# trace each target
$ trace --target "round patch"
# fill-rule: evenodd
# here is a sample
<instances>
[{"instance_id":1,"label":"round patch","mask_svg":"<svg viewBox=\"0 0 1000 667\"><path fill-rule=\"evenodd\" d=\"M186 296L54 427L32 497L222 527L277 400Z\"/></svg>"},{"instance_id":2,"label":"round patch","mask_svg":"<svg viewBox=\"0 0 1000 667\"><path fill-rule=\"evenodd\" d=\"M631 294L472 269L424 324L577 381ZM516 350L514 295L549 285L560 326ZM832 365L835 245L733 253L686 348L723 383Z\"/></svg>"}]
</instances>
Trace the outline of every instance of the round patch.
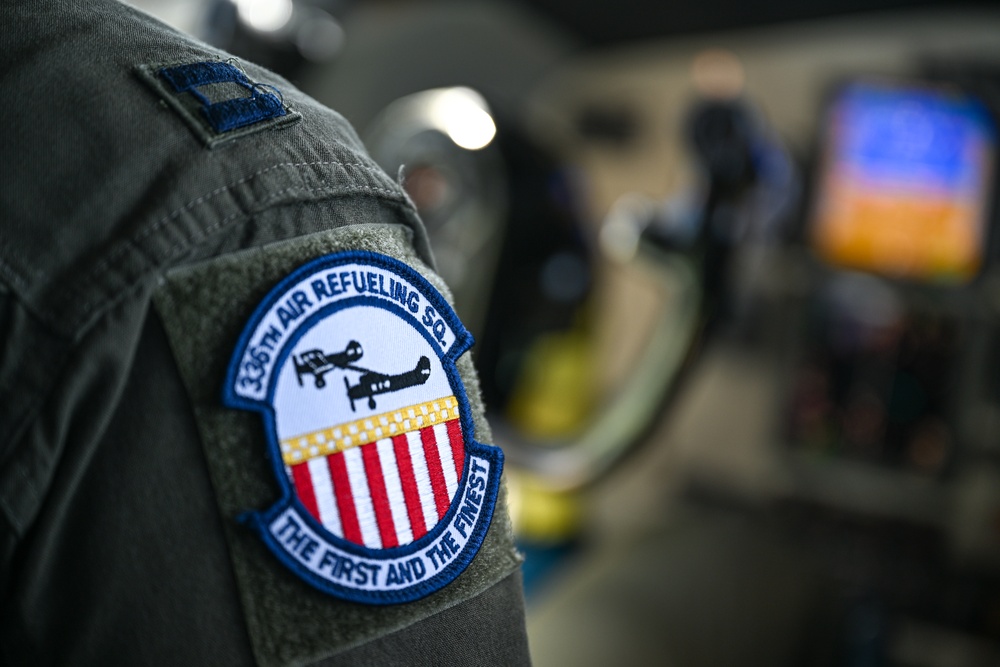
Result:
<instances>
[{"instance_id":1,"label":"round patch","mask_svg":"<svg viewBox=\"0 0 1000 667\"><path fill-rule=\"evenodd\" d=\"M492 517L502 465L501 450L475 442L470 408L455 362L473 341L443 296L417 272L395 259L375 253L356 251L323 256L299 268L268 293L245 327L230 364L224 395L226 405L261 412L276 476L284 497L268 510L245 515L280 561L316 588L348 600L378 604L405 602L421 598L449 583L465 569L481 545Z\"/></svg>"}]
</instances>

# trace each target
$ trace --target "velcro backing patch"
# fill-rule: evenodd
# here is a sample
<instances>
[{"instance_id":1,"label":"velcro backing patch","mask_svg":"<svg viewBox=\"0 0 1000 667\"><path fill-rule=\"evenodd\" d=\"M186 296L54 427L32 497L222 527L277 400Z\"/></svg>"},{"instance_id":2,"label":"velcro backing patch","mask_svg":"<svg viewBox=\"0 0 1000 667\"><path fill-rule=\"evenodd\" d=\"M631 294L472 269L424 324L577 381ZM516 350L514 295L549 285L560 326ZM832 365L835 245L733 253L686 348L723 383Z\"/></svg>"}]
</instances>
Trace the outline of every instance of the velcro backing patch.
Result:
<instances>
[{"instance_id":1,"label":"velcro backing patch","mask_svg":"<svg viewBox=\"0 0 1000 667\"><path fill-rule=\"evenodd\" d=\"M489 527L500 482L502 451L475 440L473 414L456 363L473 341L445 297L412 267L386 254L354 250L325 254L296 268L269 292L247 323L231 360L223 401L231 407L261 413L270 457L284 497L266 511L245 516L277 558L309 584L330 595L367 604L397 604L420 599L450 584L472 562Z\"/></svg>"},{"instance_id":2,"label":"velcro backing patch","mask_svg":"<svg viewBox=\"0 0 1000 667\"><path fill-rule=\"evenodd\" d=\"M138 75L158 93L167 105L174 109L208 147L256 132L290 124L300 120L301 116L284 104L279 90L271 85L253 81L234 62L212 61L167 65L143 65L138 68Z\"/></svg>"},{"instance_id":3,"label":"velcro backing patch","mask_svg":"<svg viewBox=\"0 0 1000 667\"><path fill-rule=\"evenodd\" d=\"M285 436L254 412L224 406L220 392L227 385L228 361L250 316L274 286L313 258L360 251L376 252L413 267L420 266L407 230L395 225L368 224L341 228L218 258L169 272L154 299L193 405L211 478L216 494L255 657L261 667L309 664L401 629L482 593L517 569L520 559L513 545L503 485L498 484L496 508L475 557L449 582L433 581L440 586L406 582L407 562L426 554L424 583L446 570L443 564L459 562L465 549L442 555L439 542L459 518L470 490L481 495L472 480L483 477L470 460L484 449L472 441L491 442L469 352L460 353L446 390L423 395L443 368L426 352L433 366L416 399L390 390L355 399L356 412L352 411L344 370L326 369L326 362L397 372L376 357L378 337L351 329L360 346L328 341L313 346L303 333L301 344L281 365L295 391L302 376L301 394L312 394L346 410L346 416L314 427L293 425ZM283 458L288 453L293 466L321 462L330 455L312 443L302 450L302 440L327 440L345 453L360 455L362 473L367 474L365 454L396 454L392 437L379 453L379 427L401 434L399 454L439 451L439 463L447 462L452 440L447 423L463 437L460 458L469 460L461 477L469 480L464 491L455 484L454 511L440 516L430 477L426 509L405 502L405 485L399 524L383 536L375 512L369 538L384 543L408 529L414 541L377 551L350 540L365 542L364 530L334 533L325 540L359 564L363 558L381 568L365 567L348 579L343 558L328 558L317 577L307 576L308 565L321 563L327 550L308 546L318 540L293 531L279 520L275 526L280 542L276 551L262 539L262 532L240 520L291 500L293 507L302 507L306 515L299 525L318 537L326 527L313 519L295 489L295 470L289 476ZM328 279L321 288L306 282L310 294L327 294L324 303L346 305L337 312L344 316L363 306L354 293L353 275L349 294L336 294ZM433 412L437 402L437 422L446 422L441 447L434 447L419 434L426 424L413 423L427 406L427 420ZM424 523L425 536L418 537L406 522L411 505L416 515L434 517ZM408 549L415 551L390 575L390 563L373 562L374 557L390 557ZM377 275L365 295L391 303L380 291ZM445 288L436 277L422 273L438 292ZM399 592L373 590L371 572L378 572L375 588L397 588ZM309 315L303 312L290 323L304 327ZM358 386L361 373L350 373L349 386ZM439 345L431 323L429 345ZM403 366L416 367L418 359L405 358ZM462 534L456 528L451 532L458 547ZM244 386L250 392L255 384L251 375ZM275 555L291 550L292 554L285 561ZM420 318L432 302L421 302ZM404 449L402 440L413 440L413 448ZM383 289L392 296L391 284L383 281ZM337 290L346 287L338 272ZM339 297L351 297L352 309ZM263 361L259 350L249 358ZM467 404L458 401L463 387ZM377 406L369 409L368 398L374 398ZM454 344L446 331L443 342ZM327 462L330 478L337 474ZM414 579L414 566L410 563L408 573ZM292 289L292 306L299 307ZM316 388L321 376L326 386ZM326 499L337 503L336 493ZM399 395L398 406L389 401Z\"/></svg>"}]
</instances>

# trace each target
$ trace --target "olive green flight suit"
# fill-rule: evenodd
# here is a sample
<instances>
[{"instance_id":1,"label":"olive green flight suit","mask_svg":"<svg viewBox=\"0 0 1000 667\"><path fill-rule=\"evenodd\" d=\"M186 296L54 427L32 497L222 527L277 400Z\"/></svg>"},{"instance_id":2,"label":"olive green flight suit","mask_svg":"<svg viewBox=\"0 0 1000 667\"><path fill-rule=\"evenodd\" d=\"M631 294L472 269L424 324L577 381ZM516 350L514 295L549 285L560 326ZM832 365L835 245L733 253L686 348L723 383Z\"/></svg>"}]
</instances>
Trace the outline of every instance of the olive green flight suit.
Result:
<instances>
[{"instance_id":1,"label":"olive green flight suit","mask_svg":"<svg viewBox=\"0 0 1000 667\"><path fill-rule=\"evenodd\" d=\"M0 156L0 663L14 665L420 665L512 665L528 663L519 568L501 493L488 535L474 561L455 581L420 601L378 607L347 602L316 591L283 567L236 515L270 506L278 496L259 416L221 405L225 369L242 328L260 299L284 276L314 257L344 249L369 249L404 260L438 285L424 230L403 190L373 163L346 122L265 69L238 63L261 94L279 95L284 114L221 132L199 119L197 96L159 88L152 71L169 64L228 61L229 56L178 33L133 9L113 1L8 0L0 8ZM467 353L458 366L473 406L478 440L491 442Z\"/></svg>"}]
</instances>

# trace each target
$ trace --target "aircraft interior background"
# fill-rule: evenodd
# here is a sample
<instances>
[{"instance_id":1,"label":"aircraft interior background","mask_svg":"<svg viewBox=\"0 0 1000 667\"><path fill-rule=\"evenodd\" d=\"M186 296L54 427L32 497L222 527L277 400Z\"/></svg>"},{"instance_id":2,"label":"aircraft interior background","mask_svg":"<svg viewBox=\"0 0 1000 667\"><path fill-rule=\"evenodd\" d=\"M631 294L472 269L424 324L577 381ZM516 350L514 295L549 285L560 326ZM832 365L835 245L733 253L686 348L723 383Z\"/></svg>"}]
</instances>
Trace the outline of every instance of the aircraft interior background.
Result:
<instances>
[{"instance_id":1,"label":"aircraft interior background","mask_svg":"<svg viewBox=\"0 0 1000 667\"><path fill-rule=\"evenodd\" d=\"M536 665L786 665L960 667L1000 664L1000 279L996 168L1000 106L1000 9L991 3L830 0L813 3L713 0L695 3L526 1L136 0L133 4L242 57L271 67L352 121L375 160L404 180L427 225L441 273L453 289L460 315L478 339L474 351L497 442L505 449L512 516L523 549L531 654Z\"/></svg>"}]
</instances>

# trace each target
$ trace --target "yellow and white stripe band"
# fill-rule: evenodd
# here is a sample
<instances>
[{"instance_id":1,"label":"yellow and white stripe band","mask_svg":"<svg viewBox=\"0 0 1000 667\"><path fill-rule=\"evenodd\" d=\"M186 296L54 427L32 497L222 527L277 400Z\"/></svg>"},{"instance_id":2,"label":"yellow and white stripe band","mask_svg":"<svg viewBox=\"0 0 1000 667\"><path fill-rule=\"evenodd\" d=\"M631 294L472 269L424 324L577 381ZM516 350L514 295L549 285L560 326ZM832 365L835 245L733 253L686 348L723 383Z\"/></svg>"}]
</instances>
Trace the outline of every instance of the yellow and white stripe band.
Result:
<instances>
[{"instance_id":1,"label":"yellow and white stripe band","mask_svg":"<svg viewBox=\"0 0 1000 667\"><path fill-rule=\"evenodd\" d=\"M283 460L286 465L295 465L320 456L324 456L389 437L399 435L459 418L458 399L453 395L418 404L284 439L279 442Z\"/></svg>"}]
</instances>

